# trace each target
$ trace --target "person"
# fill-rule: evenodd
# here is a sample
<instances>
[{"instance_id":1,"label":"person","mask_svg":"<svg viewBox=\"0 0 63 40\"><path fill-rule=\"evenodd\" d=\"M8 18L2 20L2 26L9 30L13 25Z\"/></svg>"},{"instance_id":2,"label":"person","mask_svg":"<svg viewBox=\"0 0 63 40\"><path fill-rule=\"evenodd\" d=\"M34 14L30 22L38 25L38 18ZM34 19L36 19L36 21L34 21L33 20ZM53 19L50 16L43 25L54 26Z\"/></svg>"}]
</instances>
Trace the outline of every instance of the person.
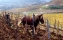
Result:
<instances>
[{"instance_id":1,"label":"person","mask_svg":"<svg viewBox=\"0 0 63 40\"><path fill-rule=\"evenodd\" d=\"M11 25L10 21L10 17L9 13L5 15L7 23L7 25L8 23L10 27Z\"/></svg>"},{"instance_id":2,"label":"person","mask_svg":"<svg viewBox=\"0 0 63 40\"><path fill-rule=\"evenodd\" d=\"M9 13L4 16L6 16L6 20L10 20L10 16Z\"/></svg>"}]
</instances>

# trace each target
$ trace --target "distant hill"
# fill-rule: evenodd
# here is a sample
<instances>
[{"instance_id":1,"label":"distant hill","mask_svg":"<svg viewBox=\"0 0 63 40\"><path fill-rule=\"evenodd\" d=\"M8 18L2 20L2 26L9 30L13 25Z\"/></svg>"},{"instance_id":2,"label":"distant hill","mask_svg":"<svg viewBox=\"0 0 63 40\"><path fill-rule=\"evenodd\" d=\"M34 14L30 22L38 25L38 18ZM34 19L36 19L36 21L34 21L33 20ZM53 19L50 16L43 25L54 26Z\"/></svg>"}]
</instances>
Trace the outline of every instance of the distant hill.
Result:
<instances>
[{"instance_id":1,"label":"distant hill","mask_svg":"<svg viewBox=\"0 0 63 40\"><path fill-rule=\"evenodd\" d=\"M51 5L59 5L63 6L63 0L53 0L47 4Z\"/></svg>"},{"instance_id":2,"label":"distant hill","mask_svg":"<svg viewBox=\"0 0 63 40\"><path fill-rule=\"evenodd\" d=\"M8 12L19 13L26 11L33 11L38 9L43 5L31 5L33 6L29 6L22 8L14 8L12 9L6 11Z\"/></svg>"},{"instance_id":3,"label":"distant hill","mask_svg":"<svg viewBox=\"0 0 63 40\"><path fill-rule=\"evenodd\" d=\"M43 6L41 7L44 9L63 9L63 0L54 0L50 1L50 2Z\"/></svg>"}]
</instances>

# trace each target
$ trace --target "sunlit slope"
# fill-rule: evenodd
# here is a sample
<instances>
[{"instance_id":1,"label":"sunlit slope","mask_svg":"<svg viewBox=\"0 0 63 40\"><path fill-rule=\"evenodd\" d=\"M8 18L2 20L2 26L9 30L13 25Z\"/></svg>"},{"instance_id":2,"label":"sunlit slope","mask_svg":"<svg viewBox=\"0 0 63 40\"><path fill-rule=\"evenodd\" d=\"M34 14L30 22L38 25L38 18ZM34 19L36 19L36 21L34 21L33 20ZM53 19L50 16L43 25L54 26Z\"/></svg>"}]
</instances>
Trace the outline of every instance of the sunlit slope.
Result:
<instances>
[{"instance_id":1,"label":"sunlit slope","mask_svg":"<svg viewBox=\"0 0 63 40\"><path fill-rule=\"evenodd\" d=\"M44 18L44 20L48 19L51 25L54 25L56 19L56 24L57 26L59 21L59 26L63 26L63 14L62 13L58 13L56 14L43 14Z\"/></svg>"}]
</instances>

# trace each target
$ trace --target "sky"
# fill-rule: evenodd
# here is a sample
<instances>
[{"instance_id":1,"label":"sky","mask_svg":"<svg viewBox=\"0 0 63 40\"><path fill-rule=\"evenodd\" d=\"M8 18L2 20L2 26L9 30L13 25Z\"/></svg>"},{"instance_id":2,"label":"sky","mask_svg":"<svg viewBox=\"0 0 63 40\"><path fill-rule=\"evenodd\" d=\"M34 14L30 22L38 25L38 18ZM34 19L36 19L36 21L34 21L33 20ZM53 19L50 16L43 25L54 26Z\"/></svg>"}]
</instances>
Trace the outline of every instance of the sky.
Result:
<instances>
[{"instance_id":1,"label":"sky","mask_svg":"<svg viewBox=\"0 0 63 40\"><path fill-rule=\"evenodd\" d=\"M17 4L22 4L26 2L30 2L33 3L31 2L41 3L39 2L44 1L49 2L51 0L0 0L0 4L14 4L12 3Z\"/></svg>"},{"instance_id":2,"label":"sky","mask_svg":"<svg viewBox=\"0 0 63 40\"><path fill-rule=\"evenodd\" d=\"M47 2L52 1L50 0L45 0ZM44 0L42 0L40 0L42 1Z\"/></svg>"}]
</instances>

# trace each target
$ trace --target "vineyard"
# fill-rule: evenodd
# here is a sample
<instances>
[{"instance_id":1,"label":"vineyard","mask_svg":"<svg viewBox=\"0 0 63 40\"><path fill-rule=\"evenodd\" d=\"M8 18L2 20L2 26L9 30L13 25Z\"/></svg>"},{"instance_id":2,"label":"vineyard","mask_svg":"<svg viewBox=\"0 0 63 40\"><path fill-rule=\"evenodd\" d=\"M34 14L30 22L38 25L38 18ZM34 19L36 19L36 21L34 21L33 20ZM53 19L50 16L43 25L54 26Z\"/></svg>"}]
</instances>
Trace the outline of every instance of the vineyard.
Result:
<instances>
[{"instance_id":1,"label":"vineyard","mask_svg":"<svg viewBox=\"0 0 63 40\"><path fill-rule=\"evenodd\" d=\"M53 16L53 18L50 20L50 15L52 17L52 15L55 15L55 14L49 14L48 16L46 16L46 14L43 15L45 19L44 20L45 20L45 23L44 24L40 24L37 27L36 33L33 34L33 32L31 31L31 28L29 27L29 25L26 25L26 27L23 26L22 23L20 25L18 25L18 21L20 21L21 20L21 17L16 15L16 14L14 17L12 16L13 14L10 14L11 16L10 17L11 19L10 19L10 22L12 24L12 26L9 26L9 24L7 24L7 21L6 18L4 17L5 15L2 16L0 15L0 40L63 40L63 30L62 27L59 26L58 25L60 25L58 21L56 21L58 25L56 25L54 26L53 24L55 24L55 19L54 19L54 16ZM58 17L58 18L63 14L60 14L60 16L59 17L57 16L57 14L56 14L56 17ZM46 17L48 17L48 21L46 20ZM62 21L62 17L60 18L61 20L59 20L59 21ZM56 20L58 20L57 18L56 18ZM51 27L51 25L53 25L53 26ZM49 30L48 30L48 27L49 27ZM16 18L15 16L17 16ZM49 22L51 22L49 23ZM50 24L52 24L50 25ZM19 15L19 14L18 14ZM58 14L59 15L59 14ZM23 15L22 15L23 16ZM53 19L53 20L52 20ZM47 21L47 22L46 21ZM60 27L60 28L59 27Z\"/></svg>"}]
</instances>

